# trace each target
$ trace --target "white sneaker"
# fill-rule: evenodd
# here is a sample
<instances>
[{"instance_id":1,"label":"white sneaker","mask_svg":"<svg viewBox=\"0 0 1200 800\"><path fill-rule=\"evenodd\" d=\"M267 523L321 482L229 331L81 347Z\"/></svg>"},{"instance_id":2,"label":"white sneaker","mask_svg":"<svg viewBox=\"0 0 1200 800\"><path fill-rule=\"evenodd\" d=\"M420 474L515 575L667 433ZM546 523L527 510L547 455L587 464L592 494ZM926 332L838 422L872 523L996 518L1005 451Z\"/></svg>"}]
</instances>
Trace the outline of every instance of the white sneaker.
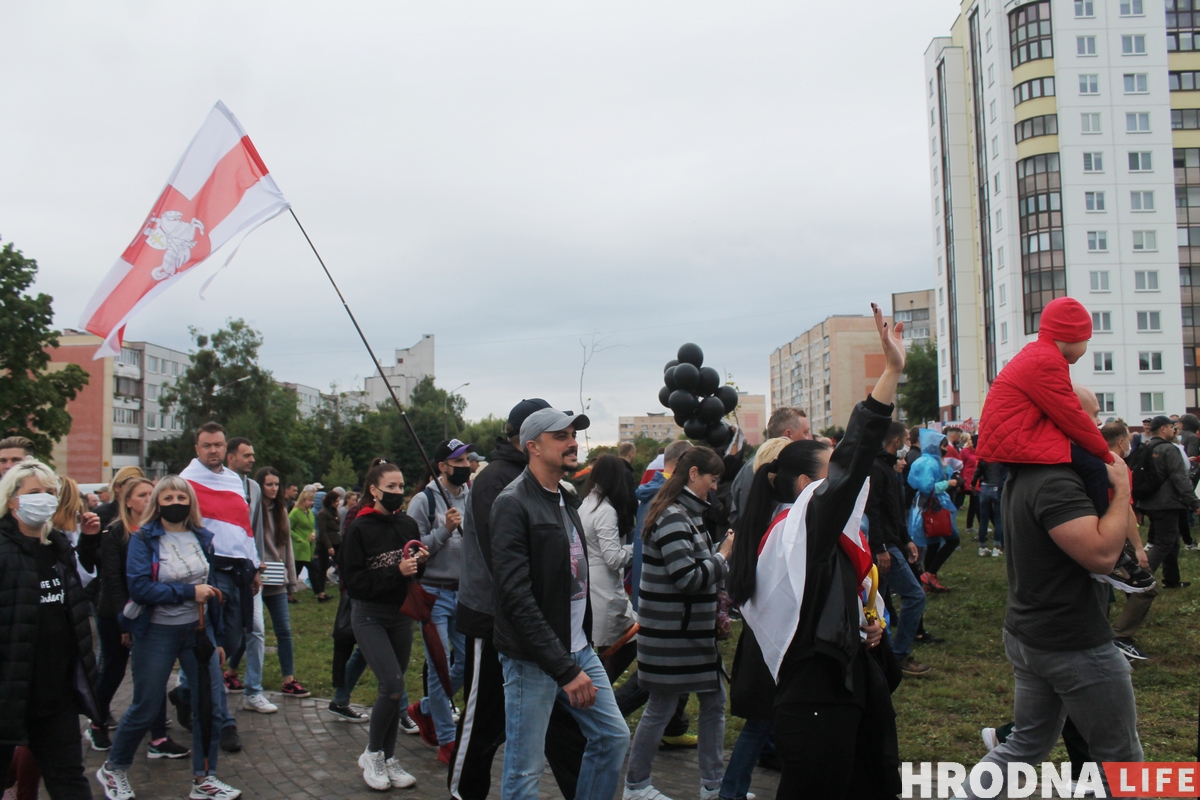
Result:
<instances>
[{"instance_id":1,"label":"white sneaker","mask_svg":"<svg viewBox=\"0 0 1200 800\"><path fill-rule=\"evenodd\" d=\"M984 547L979 547L978 552L979 557L985 557L990 555L988 548Z\"/></svg>"},{"instance_id":2,"label":"white sneaker","mask_svg":"<svg viewBox=\"0 0 1200 800\"><path fill-rule=\"evenodd\" d=\"M189 796L190 800L235 800L241 796L242 792L210 775L199 784L193 783Z\"/></svg>"},{"instance_id":3,"label":"white sneaker","mask_svg":"<svg viewBox=\"0 0 1200 800\"><path fill-rule=\"evenodd\" d=\"M374 790L384 791L392 787L386 768L385 761L382 751L372 752L367 750L358 758L358 764L363 770L363 778L367 785Z\"/></svg>"},{"instance_id":4,"label":"white sneaker","mask_svg":"<svg viewBox=\"0 0 1200 800\"><path fill-rule=\"evenodd\" d=\"M997 547L992 549L991 554L994 557L1003 557L1004 555L1003 551Z\"/></svg>"},{"instance_id":5,"label":"white sneaker","mask_svg":"<svg viewBox=\"0 0 1200 800\"><path fill-rule=\"evenodd\" d=\"M278 707L266 699L265 695L261 694L244 694L242 706L243 710L250 710L265 714L271 714L278 712Z\"/></svg>"},{"instance_id":6,"label":"white sneaker","mask_svg":"<svg viewBox=\"0 0 1200 800\"><path fill-rule=\"evenodd\" d=\"M999 744L995 728L991 727L986 727L981 730L981 737L989 752L995 749Z\"/></svg>"},{"instance_id":7,"label":"white sneaker","mask_svg":"<svg viewBox=\"0 0 1200 800\"><path fill-rule=\"evenodd\" d=\"M416 781L415 777L405 771L400 765L396 758L393 757L386 760L384 764L386 773L391 786L397 788L409 788L416 785Z\"/></svg>"},{"instance_id":8,"label":"white sneaker","mask_svg":"<svg viewBox=\"0 0 1200 800\"><path fill-rule=\"evenodd\" d=\"M672 800L657 790L653 786L649 785L639 790L632 790L627 787L623 788L622 800Z\"/></svg>"},{"instance_id":9,"label":"white sneaker","mask_svg":"<svg viewBox=\"0 0 1200 800\"><path fill-rule=\"evenodd\" d=\"M104 789L105 797L109 800L132 800L136 796L128 780L126 770L108 769L107 762L98 769L96 776L97 780Z\"/></svg>"}]
</instances>

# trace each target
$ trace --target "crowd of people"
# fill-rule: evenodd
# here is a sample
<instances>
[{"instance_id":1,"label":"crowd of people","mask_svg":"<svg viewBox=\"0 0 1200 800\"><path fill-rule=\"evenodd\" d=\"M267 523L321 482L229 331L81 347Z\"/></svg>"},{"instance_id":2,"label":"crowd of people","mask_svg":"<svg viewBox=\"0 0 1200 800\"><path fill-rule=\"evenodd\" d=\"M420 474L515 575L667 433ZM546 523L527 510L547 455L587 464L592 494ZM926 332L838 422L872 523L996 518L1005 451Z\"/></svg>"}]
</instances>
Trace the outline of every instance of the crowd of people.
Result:
<instances>
[{"instance_id":1,"label":"crowd of people","mask_svg":"<svg viewBox=\"0 0 1200 800\"><path fill-rule=\"evenodd\" d=\"M900 331L874 310L885 369L836 442L814 435L802 409L776 408L753 458L680 440L669 444L641 477L633 472L633 446L591 460L580 483L577 434L591 421L536 398L516 403L485 463L472 443L450 438L432 452L433 473L411 487L397 464L375 458L357 487L296 486L271 467L256 468L253 444L211 421L195 431L195 459L179 474L152 480L134 467L118 471L106 497L92 497L33 457L33 443L16 436L0 442L0 774L30 798L40 779L53 799L92 797L81 748L108 752L96 776L108 800L134 798L127 770L148 733L148 758L192 758L191 798L233 799L242 793L216 776L220 754L241 750L233 698L249 713L276 713L263 685L266 618L276 639L281 702L310 695L297 678L290 609L304 580L319 604L332 599L326 581L337 583L330 715L369 727L358 765L370 789L415 787L397 753L399 733L419 736L445 766L447 792L457 800L488 797L495 754L504 745L500 797L533 800L547 764L566 799L669 800L652 782L660 747L696 747L701 800L747 800L756 764L780 769L779 797L883 798L900 792L898 736L891 695L904 678L927 678L934 670L914 657L915 645L940 642L923 624L928 595L949 592L938 573L961 545L956 514L963 506L981 557L1005 557L1010 585L1003 640L1016 676L1013 722L983 730L989 763L1040 762L1062 735L1075 761L1141 761L1130 662L1147 658L1133 640L1159 590L1182 587L1177 557L1199 503L1200 420L1191 415L1149 418L1136 433L1118 419L1101 424L1095 394L1071 384L1069 368L1086 350L1091 318L1075 300L1059 300L1044 311L1039 335L994 381L975 439L958 428L908 428L894 420L894 400L906 358ZM407 695L415 622L426 653L423 697ZM350 705L351 692L368 667L379 688L369 712ZM109 710L130 666L134 696L118 722ZM727 701L744 726L728 759L724 750ZM743 621L730 671L719 653L739 617ZM1106 616L1115 589L1130 595L1113 627ZM192 737L179 743L167 734L169 708ZM698 702L697 734L689 734L688 699ZM1137 527L1143 514L1151 523L1144 547ZM626 719L643 710L632 733Z\"/></svg>"}]
</instances>

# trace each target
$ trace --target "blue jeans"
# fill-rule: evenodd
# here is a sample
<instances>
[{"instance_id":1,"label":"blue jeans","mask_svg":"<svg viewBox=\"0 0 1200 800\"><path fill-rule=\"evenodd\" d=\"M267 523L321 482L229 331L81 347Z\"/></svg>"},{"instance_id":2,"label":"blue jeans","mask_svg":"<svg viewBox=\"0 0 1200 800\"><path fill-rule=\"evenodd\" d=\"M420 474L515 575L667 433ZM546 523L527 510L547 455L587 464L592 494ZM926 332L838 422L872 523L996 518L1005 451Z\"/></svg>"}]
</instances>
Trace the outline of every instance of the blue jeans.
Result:
<instances>
[{"instance_id":1,"label":"blue jeans","mask_svg":"<svg viewBox=\"0 0 1200 800\"><path fill-rule=\"evenodd\" d=\"M926 595L909 565L906 557L895 547L889 545L888 549L892 562L891 567L883 577L884 591L893 591L900 596L902 603L899 613L899 621L894 620L891 629L891 641L893 653L898 659L906 657L910 654L917 629L927 601Z\"/></svg>"},{"instance_id":2,"label":"blue jeans","mask_svg":"<svg viewBox=\"0 0 1200 800\"><path fill-rule=\"evenodd\" d=\"M332 699L335 704L343 707L349 705L352 692L367 666L366 660L360 648L356 647L346 663L344 681L341 687L336 688ZM407 696L402 701L407 709Z\"/></svg>"},{"instance_id":3,"label":"blue jeans","mask_svg":"<svg viewBox=\"0 0 1200 800\"><path fill-rule=\"evenodd\" d=\"M554 680L535 663L500 656L504 677L506 739L501 796L506 800L537 800L539 781L545 769L546 734L552 709L556 701L569 709L587 740L578 776L576 800L612 800L619 786L621 769L629 742L629 729L617 706L610 682L598 657L588 646L573 655L575 662L591 679L596 689L596 703L589 709L571 708L567 697Z\"/></svg>"},{"instance_id":4,"label":"blue jeans","mask_svg":"<svg viewBox=\"0 0 1200 800\"><path fill-rule=\"evenodd\" d=\"M751 785L752 773L767 743L771 738L773 719L747 719L731 752L720 789L720 797L724 800L744 800Z\"/></svg>"},{"instance_id":5,"label":"blue jeans","mask_svg":"<svg viewBox=\"0 0 1200 800\"><path fill-rule=\"evenodd\" d=\"M135 752L162 707L162 699L176 659L180 662L181 671L194 684L198 679L198 663L193 649L196 631L195 624L165 625L152 623L144 635L134 640L130 657L133 682L133 701L118 725L108 761L115 769L126 770L132 765ZM192 758L194 775L215 774L219 750L220 730L216 717L217 698L225 695L225 689L217 654L213 653L209 663L210 683L213 696L214 717L208 751L208 770L204 765L204 752L201 742L201 724L197 700L193 695L191 702L194 715ZM210 627L205 633L212 639Z\"/></svg>"},{"instance_id":6,"label":"blue jeans","mask_svg":"<svg viewBox=\"0 0 1200 800\"><path fill-rule=\"evenodd\" d=\"M1003 489L1003 482L999 485L981 484L979 494L980 501L978 539L980 546L986 545L989 520L993 526L993 539L995 548L1003 548L1003 530L1001 508L1001 497Z\"/></svg>"},{"instance_id":7,"label":"blue jeans","mask_svg":"<svg viewBox=\"0 0 1200 800\"><path fill-rule=\"evenodd\" d=\"M456 694L463 686L465 664L464 657L466 645L465 636L457 631L456 624L457 591L432 587L424 587L426 591L438 598L432 610L432 620L436 627L449 663L452 694ZM443 745L455 742L456 730L451 702L430 662L428 682L428 696L422 699L420 705L421 712L432 716L439 744Z\"/></svg>"},{"instance_id":8,"label":"blue jeans","mask_svg":"<svg viewBox=\"0 0 1200 800\"><path fill-rule=\"evenodd\" d=\"M261 590L254 598L253 625L251 631L245 634L243 649L246 661L245 679L243 683L245 696L263 694L262 675L265 657L265 645L263 596ZM226 669L237 672L239 659L227 657Z\"/></svg>"}]
</instances>

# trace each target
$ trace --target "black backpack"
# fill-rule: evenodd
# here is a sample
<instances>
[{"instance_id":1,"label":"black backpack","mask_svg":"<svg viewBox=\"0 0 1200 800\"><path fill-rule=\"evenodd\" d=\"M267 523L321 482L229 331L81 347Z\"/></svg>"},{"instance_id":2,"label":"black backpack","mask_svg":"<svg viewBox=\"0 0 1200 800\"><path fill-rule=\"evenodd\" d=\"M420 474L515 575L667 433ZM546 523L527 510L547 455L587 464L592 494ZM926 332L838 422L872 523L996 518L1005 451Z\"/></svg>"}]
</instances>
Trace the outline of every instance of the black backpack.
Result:
<instances>
[{"instance_id":1,"label":"black backpack","mask_svg":"<svg viewBox=\"0 0 1200 800\"><path fill-rule=\"evenodd\" d=\"M1159 467L1155 451L1162 445L1174 446L1167 442L1160 441L1153 445L1142 444L1129 462L1132 474L1131 494L1135 501L1145 501L1150 499L1155 495L1165 482L1165 476Z\"/></svg>"}]
</instances>

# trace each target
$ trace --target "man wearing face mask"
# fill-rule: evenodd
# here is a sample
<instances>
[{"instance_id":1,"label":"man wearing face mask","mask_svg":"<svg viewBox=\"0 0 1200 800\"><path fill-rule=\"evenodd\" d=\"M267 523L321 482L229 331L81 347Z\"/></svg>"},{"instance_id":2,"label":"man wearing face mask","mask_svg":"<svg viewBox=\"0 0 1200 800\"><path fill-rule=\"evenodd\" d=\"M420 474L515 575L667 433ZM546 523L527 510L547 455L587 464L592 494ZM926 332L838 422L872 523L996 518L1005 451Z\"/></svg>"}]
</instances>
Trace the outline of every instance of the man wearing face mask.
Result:
<instances>
[{"instance_id":1,"label":"man wearing face mask","mask_svg":"<svg viewBox=\"0 0 1200 800\"><path fill-rule=\"evenodd\" d=\"M432 614L448 659L453 693L457 693L463 683L466 641L456 626L459 583L462 560L462 519L469 501L471 468L467 455L475 451L476 445L453 439L439 443L432 458L438 473L438 486L431 484L409 501L408 512L419 528L422 542L430 554L420 585L438 598ZM451 701L446 695L440 681L431 677L428 687L429 696L408 707L408 715L417 724L423 742L439 748L439 760L449 765L456 735Z\"/></svg>"}]
</instances>

